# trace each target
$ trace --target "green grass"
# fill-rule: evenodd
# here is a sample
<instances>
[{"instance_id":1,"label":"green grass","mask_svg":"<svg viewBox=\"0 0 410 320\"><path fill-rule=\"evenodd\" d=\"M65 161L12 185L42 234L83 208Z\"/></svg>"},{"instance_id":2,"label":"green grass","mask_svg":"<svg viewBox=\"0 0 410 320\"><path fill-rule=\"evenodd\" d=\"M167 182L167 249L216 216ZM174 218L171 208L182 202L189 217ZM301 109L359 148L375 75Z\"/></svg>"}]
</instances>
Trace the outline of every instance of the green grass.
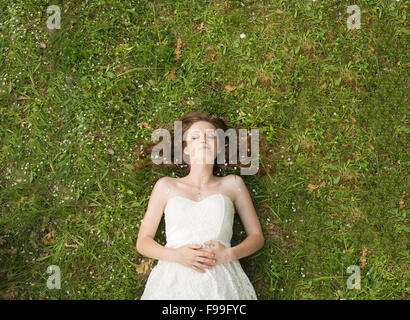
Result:
<instances>
[{"instance_id":1,"label":"green grass","mask_svg":"<svg viewBox=\"0 0 410 320\"><path fill-rule=\"evenodd\" d=\"M168 128L180 115L198 108L207 113L225 117L232 125L259 129L269 144L260 162L269 174L262 176L243 176L254 201L266 239L264 248L251 256L241 259L241 264L254 285L260 299L408 299L409 264L407 202L409 190L408 173L408 50L407 1L346 1L74 1L34 2L1 0L0 5L0 122L1 130L0 193L0 294L5 299L140 299L147 278L135 269L146 259L136 252L135 245L138 231L153 185L159 177L174 174L169 168L134 169L140 144L149 140L155 128ZM361 272L361 290L347 289L347 266L361 264L363 249L368 250ZM47 5L60 5L62 16L62 29L47 32ZM346 7L353 3L361 8L361 29L348 31ZM61 290L47 289L47 267L54 264L61 268ZM237 243L245 237L240 221L235 220L234 239ZM165 243L163 220L157 234L159 242ZM180 61L174 54L179 37L182 41ZM56 233L48 245L42 240L52 230ZM241 84L241 88L228 92L224 86ZM175 80L167 80L167 74L175 66ZM308 184L322 184L320 188L309 190ZM138 127L142 122L148 122L152 128ZM398 206L404 192L404 209ZM202 21L206 25L202 33L198 28Z\"/></svg>"}]
</instances>

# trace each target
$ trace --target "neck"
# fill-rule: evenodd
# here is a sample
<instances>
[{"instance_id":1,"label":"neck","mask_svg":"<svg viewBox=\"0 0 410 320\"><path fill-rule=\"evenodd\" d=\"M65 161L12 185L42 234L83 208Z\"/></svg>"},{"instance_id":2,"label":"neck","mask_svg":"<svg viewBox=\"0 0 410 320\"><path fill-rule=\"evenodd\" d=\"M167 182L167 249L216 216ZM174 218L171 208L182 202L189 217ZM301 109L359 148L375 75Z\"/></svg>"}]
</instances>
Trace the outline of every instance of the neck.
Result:
<instances>
[{"instance_id":1,"label":"neck","mask_svg":"<svg viewBox=\"0 0 410 320\"><path fill-rule=\"evenodd\" d=\"M192 185L196 187L200 188L206 185L212 181L214 177L213 174L213 168L214 164L191 164L190 171L186 178L189 182Z\"/></svg>"}]
</instances>

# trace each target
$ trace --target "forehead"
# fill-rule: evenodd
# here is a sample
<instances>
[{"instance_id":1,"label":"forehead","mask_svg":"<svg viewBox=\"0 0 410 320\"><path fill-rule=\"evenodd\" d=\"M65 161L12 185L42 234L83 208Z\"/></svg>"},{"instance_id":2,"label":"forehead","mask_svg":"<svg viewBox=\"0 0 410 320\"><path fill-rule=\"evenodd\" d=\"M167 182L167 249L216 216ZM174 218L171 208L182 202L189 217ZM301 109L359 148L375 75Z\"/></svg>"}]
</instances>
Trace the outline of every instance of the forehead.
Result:
<instances>
[{"instance_id":1,"label":"forehead","mask_svg":"<svg viewBox=\"0 0 410 320\"><path fill-rule=\"evenodd\" d=\"M189 133L204 132L206 133L207 130L213 131L216 129L215 126L210 123L206 121L197 121L199 122L195 122L188 130Z\"/></svg>"}]
</instances>

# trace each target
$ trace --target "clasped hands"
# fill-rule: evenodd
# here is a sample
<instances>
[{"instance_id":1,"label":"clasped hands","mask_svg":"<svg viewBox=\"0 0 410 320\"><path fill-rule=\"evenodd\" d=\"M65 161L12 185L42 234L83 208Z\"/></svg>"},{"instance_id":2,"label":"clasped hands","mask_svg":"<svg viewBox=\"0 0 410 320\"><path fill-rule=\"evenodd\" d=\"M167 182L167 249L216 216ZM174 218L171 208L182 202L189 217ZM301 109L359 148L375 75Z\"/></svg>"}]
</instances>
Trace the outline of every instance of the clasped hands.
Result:
<instances>
[{"instance_id":1,"label":"clasped hands","mask_svg":"<svg viewBox=\"0 0 410 320\"><path fill-rule=\"evenodd\" d=\"M175 249L176 253L175 258L175 262L179 263L201 273L205 273L205 269L210 269L214 266L228 262L231 260L231 248L224 246L221 242L214 240L209 240L204 243L205 246L209 246L211 248L205 248L199 244L191 244L185 245Z\"/></svg>"}]
</instances>

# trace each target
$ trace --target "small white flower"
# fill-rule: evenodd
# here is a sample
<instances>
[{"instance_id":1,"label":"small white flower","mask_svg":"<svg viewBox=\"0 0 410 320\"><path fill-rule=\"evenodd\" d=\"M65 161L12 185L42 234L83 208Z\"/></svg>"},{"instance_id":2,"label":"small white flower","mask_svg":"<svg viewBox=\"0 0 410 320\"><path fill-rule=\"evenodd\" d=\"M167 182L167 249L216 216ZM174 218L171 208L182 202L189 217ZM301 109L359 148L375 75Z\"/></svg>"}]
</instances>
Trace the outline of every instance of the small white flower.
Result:
<instances>
[{"instance_id":1,"label":"small white flower","mask_svg":"<svg viewBox=\"0 0 410 320\"><path fill-rule=\"evenodd\" d=\"M241 34L240 35L241 40L242 39L246 37L247 36L243 33Z\"/></svg>"}]
</instances>

